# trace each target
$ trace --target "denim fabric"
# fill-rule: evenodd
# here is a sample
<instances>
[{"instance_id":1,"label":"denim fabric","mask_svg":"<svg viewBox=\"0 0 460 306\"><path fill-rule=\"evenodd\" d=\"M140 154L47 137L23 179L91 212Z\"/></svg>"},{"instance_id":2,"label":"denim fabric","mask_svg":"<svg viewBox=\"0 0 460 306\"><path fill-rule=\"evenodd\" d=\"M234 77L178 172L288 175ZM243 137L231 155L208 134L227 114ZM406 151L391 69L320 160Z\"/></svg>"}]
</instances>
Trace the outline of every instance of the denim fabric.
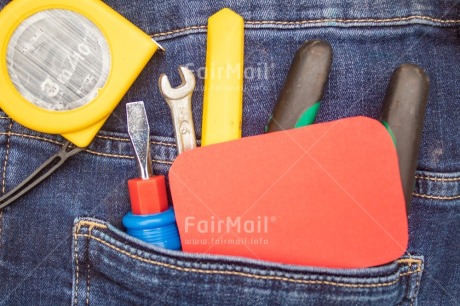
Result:
<instances>
[{"instance_id":1,"label":"denim fabric","mask_svg":"<svg viewBox=\"0 0 460 306\"><path fill-rule=\"evenodd\" d=\"M312 304L339 305L349 304L358 305L387 305L409 303L416 296L423 267L422 258L416 256L406 257L385 266L358 270L338 270L298 267L236 258L189 254L182 254L153 247L139 242L107 224L93 219L81 219L76 222L74 230L73 263L75 272L73 303L77 305L85 305L88 299L92 305L146 305L150 304L243 305L289 305Z\"/></svg>"},{"instance_id":2,"label":"denim fabric","mask_svg":"<svg viewBox=\"0 0 460 306\"><path fill-rule=\"evenodd\" d=\"M460 303L460 134L459 130L460 68L460 6L454 1L407 1L311 0L300 2L265 0L247 2L233 1L128 1L114 0L107 3L157 40L168 50L165 54L157 53L111 116L88 149L75 156L41 185L0 213L0 305L73 305L194 304L242 305L289 304L456 305ZM193 99L196 133L200 139L203 89L202 69L205 61L207 17L223 7L230 7L245 18L245 66L243 136L261 134L275 103L294 52L307 39L324 39L331 43L335 54L328 86L317 120L319 122L357 115L377 118L392 70L401 63L410 62L422 66L430 77L431 86L411 213L409 217L410 235L408 253L398 260L380 267L355 270L338 270L291 266L223 256L197 255L157 249L122 233L121 217L130 209L126 181L137 174L132 148L127 135L125 102L144 100L150 121L154 174L166 174L176 154L169 109L159 93L156 83L160 73L167 73L173 85L179 82L177 65L187 65L197 75L197 85ZM26 129L0 113L0 153L1 189L3 193L11 189L57 150L64 141L60 136L39 133ZM0 8L9 1L0 0Z\"/></svg>"}]
</instances>

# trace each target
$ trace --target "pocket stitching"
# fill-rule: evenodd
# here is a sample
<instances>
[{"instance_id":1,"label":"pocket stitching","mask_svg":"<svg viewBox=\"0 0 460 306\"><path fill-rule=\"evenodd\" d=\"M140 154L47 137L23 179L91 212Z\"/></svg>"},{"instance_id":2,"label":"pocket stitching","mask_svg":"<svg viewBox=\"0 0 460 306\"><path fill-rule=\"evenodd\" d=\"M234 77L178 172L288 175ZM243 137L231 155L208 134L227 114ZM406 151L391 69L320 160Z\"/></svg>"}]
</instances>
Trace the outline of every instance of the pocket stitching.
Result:
<instances>
[{"instance_id":1,"label":"pocket stitching","mask_svg":"<svg viewBox=\"0 0 460 306\"><path fill-rule=\"evenodd\" d=\"M350 284L330 281L318 280L300 280L286 277L274 276L267 276L259 275L243 272L231 271L209 270L194 268L187 268L171 264L169 264L145 258L131 253L90 234L77 234L78 229L75 234L77 236L93 239L107 246L120 253L137 260L150 264L176 270L178 271L205 274L211 274L230 275L256 279L271 280L275 280L310 285L327 285L339 287L354 288L374 288L391 286L399 282L402 277L416 273L422 272L421 265L421 260L415 259L406 259L398 260L398 263L409 263L409 267L413 263L418 264L415 270L402 273L401 272L395 280L387 282L370 284Z\"/></svg>"},{"instance_id":2,"label":"pocket stitching","mask_svg":"<svg viewBox=\"0 0 460 306\"><path fill-rule=\"evenodd\" d=\"M79 262L78 255L79 251L78 242L78 232L80 229L81 223L79 223L76 228L74 234L74 251L75 271L75 290L73 300L73 304L76 305L78 304L78 295L79 275Z\"/></svg>"},{"instance_id":3,"label":"pocket stitching","mask_svg":"<svg viewBox=\"0 0 460 306\"><path fill-rule=\"evenodd\" d=\"M96 135L96 138L104 139L108 140L112 140L126 142L130 142L130 139L128 138L117 137L102 135ZM173 147L175 147L178 145L171 143L155 141L150 141L151 144L158 145Z\"/></svg>"},{"instance_id":4,"label":"pocket stitching","mask_svg":"<svg viewBox=\"0 0 460 306\"><path fill-rule=\"evenodd\" d=\"M86 305L89 305L89 301L90 285L90 262L91 261L87 260L87 264L86 266L87 270L86 281ZM89 249L87 246L87 251L89 255ZM90 227L90 235L91 233L92 227L91 229Z\"/></svg>"},{"instance_id":5,"label":"pocket stitching","mask_svg":"<svg viewBox=\"0 0 460 306\"><path fill-rule=\"evenodd\" d=\"M11 133L13 124L13 120L10 119L10 123L8 128L8 132L6 133L7 139L6 143L5 156L3 165L2 184L2 194L5 194L6 177L6 173L9 157L11 142ZM3 219L3 210L0 210L0 248L2 244L2 239Z\"/></svg>"},{"instance_id":6,"label":"pocket stitching","mask_svg":"<svg viewBox=\"0 0 460 306\"><path fill-rule=\"evenodd\" d=\"M417 179L433 181L449 182L453 182L460 181L460 177L444 178L440 177L433 177L425 175L416 175L415 178Z\"/></svg>"},{"instance_id":7,"label":"pocket stitching","mask_svg":"<svg viewBox=\"0 0 460 306\"><path fill-rule=\"evenodd\" d=\"M417 279L415 287L413 291L412 297L410 301L410 306L416 305L415 304L416 297L418 296L419 287L420 288L422 272L417 275Z\"/></svg>"},{"instance_id":8,"label":"pocket stitching","mask_svg":"<svg viewBox=\"0 0 460 306\"><path fill-rule=\"evenodd\" d=\"M433 199L442 200L449 200L460 199L460 195L454 196L436 196L432 195L420 194L414 192L412 195L415 196L423 198Z\"/></svg>"},{"instance_id":9,"label":"pocket stitching","mask_svg":"<svg viewBox=\"0 0 460 306\"><path fill-rule=\"evenodd\" d=\"M326 23L340 23L344 24L353 23L380 23L380 24L396 22L406 22L419 19L442 24L455 24L460 22L458 19L444 19L421 15L408 15L410 16L387 18L358 18L354 19L338 18L308 19L310 20L288 21L264 20L246 21L244 25L264 25L275 26L279 25L284 26L300 25ZM193 25L195 26L190 26L158 33L151 34L150 37L159 38L173 34L182 33L192 30L203 30L208 27L205 25Z\"/></svg>"},{"instance_id":10,"label":"pocket stitching","mask_svg":"<svg viewBox=\"0 0 460 306\"><path fill-rule=\"evenodd\" d=\"M11 132L0 132L0 135L6 135L10 137L13 136L26 138L31 139L48 142L51 143L61 146L64 144L60 142L50 139L43 137L32 135L25 134L21 133ZM88 149L85 149L84 152L95 155L100 156L115 158L130 159L134 159L134 156L130 155L126 155L107 153L100 152ZM162 164L166 164L171 165L173 161L157 160L151 160L154 162ZM152 144L160 144L164 145L164 143L162 143L151 141Z\"/></svg>"}]
</instances>

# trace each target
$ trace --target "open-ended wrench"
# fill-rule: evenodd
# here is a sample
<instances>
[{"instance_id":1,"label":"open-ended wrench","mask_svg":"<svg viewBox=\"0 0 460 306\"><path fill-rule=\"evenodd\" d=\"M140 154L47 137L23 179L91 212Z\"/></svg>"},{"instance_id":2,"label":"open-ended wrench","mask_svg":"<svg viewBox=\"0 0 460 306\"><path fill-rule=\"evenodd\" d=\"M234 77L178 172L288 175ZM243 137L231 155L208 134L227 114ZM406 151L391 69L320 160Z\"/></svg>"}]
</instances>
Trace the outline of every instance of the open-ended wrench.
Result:
<instances>
[{"instance_id":1,"label":"open-ended wrench","mask_svg":"<svg viewBox=\"0 0 460 306\"><path fill-rule=\"evenodd\" d=\"M183 66L179 66L178 70L182 81L181 85L175 88L171 87L168 77L164 74L160 75L159 82L159 86L160 92L164 98L170 109L174 127L178 153L180 155L183 151L190 150L196 147L196 139L193 120L191 104L192 100L192 96L196 83L194 75L190 70Z\"/></svg>"}]
</instances>

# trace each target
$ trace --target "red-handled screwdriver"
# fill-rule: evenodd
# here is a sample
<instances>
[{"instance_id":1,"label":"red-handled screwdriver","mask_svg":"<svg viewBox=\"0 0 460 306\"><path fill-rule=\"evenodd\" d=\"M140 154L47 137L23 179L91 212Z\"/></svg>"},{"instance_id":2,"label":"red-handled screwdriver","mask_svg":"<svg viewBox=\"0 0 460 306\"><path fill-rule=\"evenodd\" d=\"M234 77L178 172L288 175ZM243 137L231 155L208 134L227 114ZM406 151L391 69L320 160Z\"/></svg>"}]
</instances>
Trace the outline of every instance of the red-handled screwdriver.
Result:
<instances>
[{"instance_id":1,"label":"red-handled screwdriver","mask_svg":"<svg viewBox=\"0 0 460 306\"><path fill-rule=\"evenodd\" d=\"M138 215L143 215L156 213L164 211L168 208L165 180L164 176L153 176L152 169L152 162L150 152L150 131L143 102L133 102L126 105L127 112L128 130L135 152L140 178L136 178L128 180L128 186L130 195L132 212Z\"/></svg>"},{"instance_id":2,"label":"red-handled screwdriver","mask_svg":"<svg viewBox=\"0 0 460 306\"><path fill-rule=\"evenodd\" d=\"M180 242L177 227L175 220L173 209L168 207L168 201L164 176L153 176L152 169L152 163L150 153L150 131L146 113L143 102L133 102L126 105L127 113L128 131L135 151L140 177L128 180L128 187L130 195L131 205L132 211L127 213L123 219L123 224L127 229L127 233L144 241L169 249L180 249Z\"/></svg>"}]
</instances>

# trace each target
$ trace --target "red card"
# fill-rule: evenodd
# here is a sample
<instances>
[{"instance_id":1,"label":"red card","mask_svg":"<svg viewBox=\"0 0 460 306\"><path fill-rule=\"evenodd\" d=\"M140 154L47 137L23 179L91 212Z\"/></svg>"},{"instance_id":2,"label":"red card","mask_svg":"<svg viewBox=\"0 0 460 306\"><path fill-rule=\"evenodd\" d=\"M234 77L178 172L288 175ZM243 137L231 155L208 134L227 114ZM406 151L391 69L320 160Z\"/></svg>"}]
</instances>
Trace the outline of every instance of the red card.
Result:
<instances>
[{"instance_id":1,"label":"red card","mask_svg":"<svg viewBox=\"0 0 460 306\"><path fill-rule=\"evenodd\" d=\"M291 130L261 135L195 149L181 154L172 165L169 175L170 184L183 250L189 252L240 256L289 264L342 268L360 268L385 264L400 257L406 250L408 238L407 219L396 151L390 135L379 121L363 117L355 117Z\"/></svg>"}]
</instances>

